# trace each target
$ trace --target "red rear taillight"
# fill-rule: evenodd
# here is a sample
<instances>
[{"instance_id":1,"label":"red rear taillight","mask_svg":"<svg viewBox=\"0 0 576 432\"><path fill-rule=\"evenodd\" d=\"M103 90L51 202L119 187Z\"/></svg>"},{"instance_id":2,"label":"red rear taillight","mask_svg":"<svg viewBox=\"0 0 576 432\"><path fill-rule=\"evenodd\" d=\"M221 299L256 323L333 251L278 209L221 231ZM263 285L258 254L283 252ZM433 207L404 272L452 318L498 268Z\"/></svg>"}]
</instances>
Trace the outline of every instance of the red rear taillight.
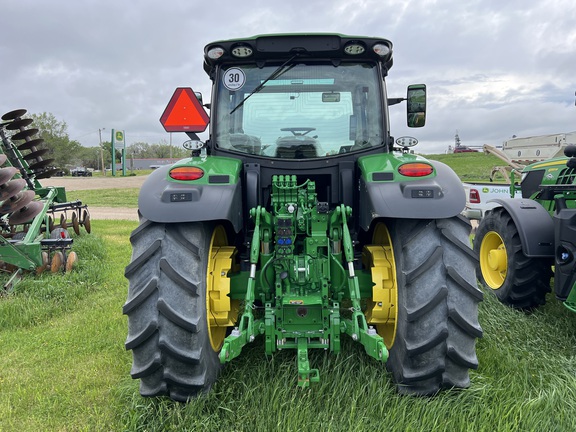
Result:
<instances>
[{"instance_id":1,"label":"red rear taillight","mask_svg":"<svg viewBox=\"0 0 576 432\"><path fill-rule=\"evenodd\" d=\"M201 168L195 167L190 167L184 166L186 167L177 167L170 170L169 175L172 179L184 181L191 181L200 179L204 176L204 172Z\"/></svg>"},{"instance_id":2,"label":"red rear taillight","mask_svg":"<svg viewBox=\"0 0 576 432\"><path fill-rule=\"evenodd\" d=\"M433 173L434 169L431 165L424 163L416 162L411 163L407 163L399 167L398 171L401 175L411 177L420 177L427 176Z\"/></svg>"},{"instance_id":3,"label":"red rear taillight","mask_svg":"<svg viewBox=\"0 0 576 432\"><path fill-rule=\"evenodd\" d=\"M477 204L481 202L480 199L480 195L478 190L474 189L470 189L469 196L469 202Z\"/></svg>"}]
</instances>

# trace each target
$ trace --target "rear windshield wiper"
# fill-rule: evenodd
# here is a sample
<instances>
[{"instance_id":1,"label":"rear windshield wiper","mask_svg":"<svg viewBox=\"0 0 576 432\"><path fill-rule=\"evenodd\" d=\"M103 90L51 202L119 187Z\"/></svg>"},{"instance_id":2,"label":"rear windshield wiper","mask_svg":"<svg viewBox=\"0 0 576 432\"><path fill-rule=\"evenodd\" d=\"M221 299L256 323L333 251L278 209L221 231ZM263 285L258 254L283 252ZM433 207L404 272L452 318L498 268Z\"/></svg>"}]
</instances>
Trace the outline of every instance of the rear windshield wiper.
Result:
<instances>
[{"instance_id":1,"label":"rear windshield wiper","mask_svg":"<svg viewBox=\"0 0 576 432\"><path fill-rule=\"evenodd\" d=\"M294 54L294 55L281 65L260 84L239 103L230 111L230 114L234 113L237 109L241 107L246 101L249 98L254 94L260 91L269 80L276 79L296 65L294 63L287 68L284 67L294 60L300 54L298 53Z\"/></svg>"}]
</instances>

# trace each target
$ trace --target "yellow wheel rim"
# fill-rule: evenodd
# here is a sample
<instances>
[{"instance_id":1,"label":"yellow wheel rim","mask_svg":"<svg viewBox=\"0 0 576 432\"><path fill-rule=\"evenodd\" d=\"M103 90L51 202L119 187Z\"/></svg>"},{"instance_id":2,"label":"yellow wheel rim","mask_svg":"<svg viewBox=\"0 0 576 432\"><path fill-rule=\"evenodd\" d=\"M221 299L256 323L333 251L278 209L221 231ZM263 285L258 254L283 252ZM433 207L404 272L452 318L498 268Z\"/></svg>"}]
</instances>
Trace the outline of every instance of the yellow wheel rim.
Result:
<instances>
[{"instance_id":1,"label":"yellow wheel rim","mask_svg":"<svg viewBox=\"0 0 576 432\"><path fill-rule=\"evenodd\" d=\"M214 231L211 238L208 259L208 264L206 280L207 285L206 305L209 337L213 350L218 351L221 347L226 334L227 328L232 326L237 322L239 301L231 300L229 296L230 292L230 284L229 273L232 269L236 252L235 247L229 246L225 229L221 226L217 226Z\"/></svg>"},{"instance_id":2,"label":"yellow wheel rim","mask_svg":"<svg viewBox=\"0 0 576 432\"><path fill-rule=\"evenodd\" d=\"M363 259L364 267L371 270L373 284L372 297L368 302L365 314L368 323L375 326L378 333L383 338L387 348L392 347L395 339L397 327L398 299L396 268L391 237L387 228L382 222L376 226L373 236L373 245L368 245L364 247L362 259Z\"/></svg>"},{"instance_id":3,"label":"yellow wheel rim","mask_svg":"<svg viewBox=\"0 0 576 432\"><path fill-rule=\"evenodd\" d=\"M502 287L506 278L507 270L507 255L505 245L501 236L494 231L490 231L483 237L479 254L482 275L486 283L491 289L496 290Z\"/></svg>"}]
</instances>

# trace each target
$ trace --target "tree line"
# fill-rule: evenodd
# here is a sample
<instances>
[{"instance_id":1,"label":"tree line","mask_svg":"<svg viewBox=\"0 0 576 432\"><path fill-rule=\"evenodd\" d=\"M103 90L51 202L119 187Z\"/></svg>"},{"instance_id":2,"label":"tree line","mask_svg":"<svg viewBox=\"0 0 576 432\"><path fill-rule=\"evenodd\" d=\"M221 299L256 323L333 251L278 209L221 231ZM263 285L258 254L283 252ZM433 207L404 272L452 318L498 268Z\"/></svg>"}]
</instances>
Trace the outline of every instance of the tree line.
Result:
<instances>
[{"instance_id":1,"label":"tree line","mask_svg":"<svg viewBox=\"0 0 576 432\"><path fill-rule=\"evenodd\" d=\"M44 140L42 147L49 150L43 157L47 159L54 159L53 166L64 169L79 166L90 168L97 170L102 169L102 159L106 168L110 168L112 161L111 148L113 144L109 141L102 141L102 147L84 147L78 141L70 139L66 122L59 120L51 113L44 112L40 114L30 114L26 115L33 120L31 127L39 130L38 136ZM126 147L126 159L151 158L155 159L170 158L183 158L189 156L189 152L183 148L170 145L164 140L151 144L143 142L136 142ZM115 159L118 164L121 159L121 152L116 150Z\"/></svg>"}]
</instances>

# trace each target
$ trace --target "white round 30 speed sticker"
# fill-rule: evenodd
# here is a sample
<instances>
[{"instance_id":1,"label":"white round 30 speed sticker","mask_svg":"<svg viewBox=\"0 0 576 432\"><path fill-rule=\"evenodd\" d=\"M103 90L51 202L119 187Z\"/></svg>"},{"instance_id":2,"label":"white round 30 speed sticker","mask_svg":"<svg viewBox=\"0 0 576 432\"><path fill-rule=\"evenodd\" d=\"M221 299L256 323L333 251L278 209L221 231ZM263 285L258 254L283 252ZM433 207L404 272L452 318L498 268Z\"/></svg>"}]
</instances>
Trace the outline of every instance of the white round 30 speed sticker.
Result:
<instances>
[{"instance_id":1,"label":"white round 30 speed sticker","mask_svg":"<svg viewBox=\"0 0 576 432\"><path fill-rule=\"evenodd\" d=\"M229 68L224 74L223 79L223 83L225 87L229 90L233 91L241 89L245 83L246 79L246 76L243 70L239 68Z\"/></svg>"}]
</instances>

